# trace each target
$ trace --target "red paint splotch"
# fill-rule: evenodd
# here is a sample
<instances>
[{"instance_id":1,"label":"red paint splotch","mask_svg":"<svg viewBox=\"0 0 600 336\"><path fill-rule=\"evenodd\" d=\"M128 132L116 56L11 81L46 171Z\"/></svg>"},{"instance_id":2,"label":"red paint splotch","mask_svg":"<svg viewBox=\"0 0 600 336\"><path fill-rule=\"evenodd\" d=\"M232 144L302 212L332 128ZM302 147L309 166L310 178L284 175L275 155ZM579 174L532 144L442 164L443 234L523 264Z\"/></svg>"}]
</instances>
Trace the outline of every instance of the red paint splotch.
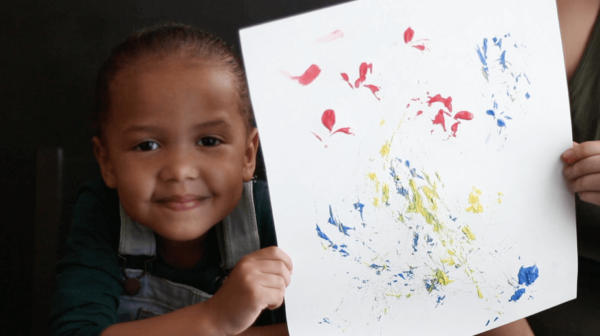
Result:
<instances>
[{"instance_id":1,"label":"red paint splotch","mask_svg":"<svg viewBox=\"0 0 600 336\"><path fill-rule=\"evenodd\" d=\"M335 30L335 31L327 35L316 40L315 43L318 43L331 42L340 38L344 37L344 35L342 31L340 30Z\"/></svg>"},{"instance_id":2,"label":"red paint splotch","mask_svg":"<svg viewBox=\"0 0 600 336\"><path fill-rule=\"evenodd\" d=\"M375 97L379 100L381 99L377 96L377 93L380 89L380 87L374 85L366 84L365 83L364 87L369 88Z\"/></svg>"},{"instance_id":3,"label":"red paint splotch","mask_svg":"<svg viewBox=\"0 0 600 336\"><path fill-rule=\"evenodd\" d=\"M454 118L456 120L460 119L465 120L471 120L475 117L474 116L471 112L465 111L461 111L455 114Z\"/></svg>"},{"instance_id":4,"label":"red paint splotch","mask_svg":"<svg viewBox=\"0 0 600 336\"><path fill-rule=\"evenodd\" d=\"M333 132L332 135L338 133L343 133L351 135L353 135L353 133L350 127L344 127L346 128L341 128Z\"/></svg>"},{"instance_id":5,"label":"red paint splotch","mask_svg":"<svg viewBox=\"0 0 600 336\"><path fill-rule=\"evenodd\" d=\"M355 82L355 87L358 88L366 79L367 71L368 73L369 69L372 74L372 64L367 64L366 62L362 62L359 68L359 77Z\"/></svg>"},{"instance_id":6,"label":"red paint splotch","mask_svg":"<svg viewBox=\"0 0 600 336\"><path fill-rule=\"evenodd\" d=\"M315 136L318 140L322 142L323 141L321 137L315 133L314 132L310 132L314 135L315 135Z\"/></svg>"},{"instance_id":7,"label":"red paint splotch","mask_svg":"<svg viewBox=\"0 0 600 336\"><path fill-rule=\"evenodd\" d=\"M298 81L300 84L305 86L310 84L318 77L321 72L321 69L315 64L313 64L305 71L303 75L299 76L293 76L287 75L289 78Z\"/></svg>"},{"instance_id":8,"label":"red paint splotch","mask_svg":"<svg viewBox=\"0 0 600 336\"><path fill-rule=\"evenodd\" d=\"M422 112L424 111L420 110L418 111L416 116L422 115L424 113Z\"/></svg>"},{"instance_id":9,"label":"red paint splotch","mask_svg":"<svg viewBox=\"0 0 600 336\"><path fill-rule=\"evenodd\" d=\"M329 109L325 111L324 112L321 119L321 120L324 126L331 132L333 127L335 123L335 114L334 110L330 109Z\"/></svg>"},{"instance_id":10,"label":"red paint splotch","mask_svg":"<svg viewBox=\"0 0 600 336\"><path fill-rule=\"evenodd\" d=\"M436 116L432 121L433 124L436 125L441 125L443 128L444 132L446 132L445 123L445 119L444 117L445 111L441 110L440 109L438 113Z\"/></svg>"},{"instance_id":11,"label":"red paint splotch","mask_svg":"<svg viewBox=\"0 0 600 336\"><path fill-rule=\"evenodd\" d=\"M418 49L418 50L423 51L426 49L425 45L421 44L417 45L413 45L412 47Z\"/></svg>"},{"instance_id":12,"label":"red paint splotch","mask_svg":"<svg viewBox=\"0 0 600 336\"><path fill-rule=\"evenodd\" d=\"M451 126L452 136L455 137L456 137L456 133L458 129L458 124L459 126L460 122L456 122Z\"/></svg>"},{"instance_id":13,"label":"red paint splotch","mask_svg":"<svg viewBox=\"0 0 600 336\"><path fill-rule=\"evenodd\" d=\"M341 73L341 76L344 81L346 81L351 88L354 89L354 86L350 83L349 76L345 73Z\"/></svg>"},{"instance_id":14,"label":"red paint splotch","mask_svg":"<svg viewBox=\"0 0 600 336\"><path fill-rule=\"evenodd\" d=\"M428 106L430 106L434 103L439 102L443 103L444 105L448 110L448 111L452 112L452 97L448 96L447 98L443 98L440 94L438 94L433 97L428 97L429 99L427 103L428 103Z\"/></svg>"},{"instance_id":15,"label":"red paint splotch","mask_svg":"<svg viewBox=\"0 0 600 336\"><path fill-rule=\"evenodd\" d=\"M406 29L404 33L404 40L406 44L407 44L412 41L412 40L414 36L414 30L409 27L409 28Z\"/></svg>"}]
</instances>

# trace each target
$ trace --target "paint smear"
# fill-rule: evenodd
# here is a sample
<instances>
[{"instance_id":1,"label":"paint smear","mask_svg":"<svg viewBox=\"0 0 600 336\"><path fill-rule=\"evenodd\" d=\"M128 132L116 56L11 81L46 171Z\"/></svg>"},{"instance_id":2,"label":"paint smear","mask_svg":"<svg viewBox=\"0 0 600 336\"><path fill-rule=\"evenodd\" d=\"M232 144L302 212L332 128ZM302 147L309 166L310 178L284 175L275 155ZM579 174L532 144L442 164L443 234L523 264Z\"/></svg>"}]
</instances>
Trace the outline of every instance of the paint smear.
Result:
<instances>
[{"instance_id":1,"label":"paint smear","mask_svg":"<svg viewBox=\"0 0 600 336\"><path fill-rule=\"evenodd\" d=\"M327 109L322 115L322 119L321 119L324 126L331 132L334 124L335 124L335 114L334 110L331 109Z\"/></svg>"},{"instance_id":2,"label":"paint smear","mask_svg":"<svg viewBox=\"0 0 600 336\"><path fill-rule=\"evenodd\" d=\"M361 216L361 220L363 220L363 214L364 204L361 203L359 199L358 202L354 204L355 211L356 210L358 210Z\"/></svg>"},{"instance_id":3,"label":"paint smear","mask_svg":"<svg viewBox=\"0 0 600 336\"><path fill-rule=\"evenodd\" d=\"M439 269L437 269L435 275L437 280L441 285L445 286L453 282L455 280L450 280L445 272Z\"/></svg>"},{"instance_id":4,"label":"paint smear","mask_svg":"<svg viewBox=\"0 0 600 336\"><path fill-rule=\"evenodd\" d=\"M509 301L509 302L514 301L516 301L515 302L519 300L525 292L526 290L523 288L516 290L514 294L512 295L510 300Z\"/></svg>"},{"instance_id":5,"label":"paint smear","mask_svg":"<svg viewBox=\"0 0 600 336\"><path fill-rule=\"evenodd\" d=\"M518 276L520 286L521 285L526 284L524 285L529 286L535 282L539 276L539 271L538 266L534 265L526 268L522 267L521 266Z\"/></svg>"},{"instance_id":6,"label":"paint smear","mask_svg":"<svg viewBox=\"0 0 600 336\"><path fill-rule=\"evenodd\" d=\"M417 247L419 238L419 234L415 232L413 238L413 248L414 252L417 252Z\"/></svg>"},{"instance_id":7,"label":"paint smear","mask_svg":"<svg viewBox=\"0 0 600 336\"><path fill-rule=\"evenodd\" d=\"M366 79L367 71L368 73L369 69L372 74L372 64L367 64L366 62L362 62L359 68L359 77L355 82L355 87L358 88Z\"/></svg>"},{"instance_id":8,"label":"paint smear","mask_svg":"<svg viewBox=\"0 0 600 336\"><path fill-rule=\"evenodd\" d=\"M283 73L290 79L298 81L301 85L305 86L310 84L318 77L321 72L321 70L317 65L313 64L307 69L303 75L299 76L292 76L286 73Z\"/></svg>"},{"instance_id":9,"label":"paint smear","mask_svg":"<svg viewBox=\"0 0 600 336\"><path fill-rule=\"evenodd\" d=\"M476 240L476 238L474 234L473 234L471 230L468 226L464 226L462 229L462 231L469 240Z\"/></svg>"},{"instance_id":10,"label":"paint smear","mask_svg":"<svg viewBox=\"0 0 600 336\"><path fill-rule=\"evenodd\" d=\"M310 132L314 135L315 135L318 140L322 142L323 141L321 137L315 133L314 132Z\"/></svg>"},{"instance_id":11,"label":"paint smear","mask_svg":"<svg viewBox=\"0 0 600 336\"><path fill-rule=\"evenodd\" d=\"M339 219L334 218L332 211L331 204L329 207L330 215L330 217L328 221L331 224L337 227L339 231L343 233L344 235L349 236L348 231L350 230L354 230L354 228L351 228L344 225L339 221Z\"/></svg>"},{"instance_id":12,"label":"paint smear","mask_svg":"<svg viewBox=\"0 0 600 336\"><path fill-rule=\"evenodd\" d=\"M349 80L349 76L345 73L341 73L341 76L344 81L346 81L349 86L353 89L354 89L353 85L351 84Z\"/></svg>"},{"instance_id":13,"label":"paint smear","mask_svg":"<svg viewBox=\"0 0 600 336\"><path fill-rule=\"evenodd\" d=\"M457 122L455 123L451 126L452 136L455 137L456 137L457 129L458 131L458 126L460 123L461 122Z\"/></svg>"},{"instance_id":14,"label":"paint smear","mask_svg":"<svg viewBox=\"0 0 600 336\"><path fill-rule=\"evenodd\" d=\"M425 45L419 44L421 45L413 45L412 47L417 49L421 51L424 51L426 49Z\"/></svg>"},{"instance_id":15,"label":"paint smear","mask_svg":"<svg viewBox=\"0 0 600 336\"><path fill-rule=\"evenodd\" d=\"M335 30L335 31L331 33L316 40L315 43L322 43L331 42L333 41L341 38L345 36L341 30Z\"/></svg>"},{"instance_id":16,"label":"paint smear","mask_svg":"<svg viewBox=\"0 0 600 336\"><path fill-rule=\"evenodd\" d=\"M332 133L331 133L332 135L338 133L344 133L350 135L354 135L351 128L349 127L344 127L346 128L342 128L338 129Z\"/></svg>"},{"instance_id":17,"label":"paint smear","mask_svg":"<svg viewBox=\"0 0 600 336\"><path fill-rule=\"evenodd\" d=\"M431 120L434 125L440 125L443 127L444 133L446 130L445 125L444 112L443 110L439 110L438 114L436 115L435 119Z\"/></svg>"},{"instance_id":18,"label":"paint smear","mask_svg":"<svg viewBox=\"0 0 600 336\"><path fill-rule=\"evenodd\" d=\"M466 120L472 120L474 117L473 113L466 111L461 111L457 113L456 114L454 117L455 120L461 119Z\"/></svg>"},{"instance_id":19,"label":"paint smear","mask_svg":"<svg viewBox=\"0 0 600 336\"><path fill-rule=\"evenodd\" d=\"M481 191L474 187L473 188L469 196L469 197L468 201L470 205L467 209L466 208L467 212L478 213L482 213L483 211L483 207L480 202L479 197L482 193Z\"/></svg>"},{"instance_id":20,"label":"paint smear","mask_svg":"<svg viewBox=\"0 0 600 336\"><path fill-rule=\"evenodd\" d=\"M433 97L428 97L429 99L427 103L430 108L433 103L439 102L443 103L446 108L447 108L449 112L452 112L452 97L443 98L440 94L438 94Z\"/></svg>"},{"instance_id":21,"label":"paint smear","mask_svg":"<svg viewBox=\"0 0 600 336\"><path fill-rule=\"evenodd\" d=\"M369 88L375 97L379 100L381 99L377 96L377 92L380 91L380 87L374 85L366 84L362 86Z\"/></svg>"},{"instance_id":22,"label":"paint smear","mask_svg":"<svg viewBox=\"0 0 600 336\"><path fill-rule=\"evenodd\" d=\"M412 40L414 36L414 30L412 30L409 26L409 28L405 30L404 35L404 40L406 44L407 44L412 41Z\"/></svg>"}]
</instances>

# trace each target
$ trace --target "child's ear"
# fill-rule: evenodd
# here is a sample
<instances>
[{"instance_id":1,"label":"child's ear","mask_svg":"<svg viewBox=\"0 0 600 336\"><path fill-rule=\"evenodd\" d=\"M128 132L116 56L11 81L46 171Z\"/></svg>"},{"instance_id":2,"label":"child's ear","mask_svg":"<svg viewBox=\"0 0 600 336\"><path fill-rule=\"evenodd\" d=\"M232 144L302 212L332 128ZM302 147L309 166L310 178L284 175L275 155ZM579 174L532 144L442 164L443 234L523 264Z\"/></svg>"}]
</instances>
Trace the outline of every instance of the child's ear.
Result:
<instances>
[{"instance_id":1,"label":"child's ear","mask_svg":"<svg viewBox=\"0 0 600 336\"><path fill-rule=\"evenodd\" d=\"M256 157L259 144L259 139L258 132L257 128L253 128L249 133L249 135L246 150L244 156L244 161L242 169L243 179L244 182L250 181L254 175L256 164Z\"/></svg>"},{"instance_id":2,"label":"child's ear","mask_svg":"<svg viewBox=\"0 0 600 336\"><path fill-rule=\"evenodd\" d=\"M116 181L116 177L114 173L114 168L110 160L108 149L104 146L102 142L98 137L94 136L92 140L93 144L93 149L95 157L100 166L102 176L107 186L112 189L116 189L117 185Z\"/></svg>"}]
</instances>

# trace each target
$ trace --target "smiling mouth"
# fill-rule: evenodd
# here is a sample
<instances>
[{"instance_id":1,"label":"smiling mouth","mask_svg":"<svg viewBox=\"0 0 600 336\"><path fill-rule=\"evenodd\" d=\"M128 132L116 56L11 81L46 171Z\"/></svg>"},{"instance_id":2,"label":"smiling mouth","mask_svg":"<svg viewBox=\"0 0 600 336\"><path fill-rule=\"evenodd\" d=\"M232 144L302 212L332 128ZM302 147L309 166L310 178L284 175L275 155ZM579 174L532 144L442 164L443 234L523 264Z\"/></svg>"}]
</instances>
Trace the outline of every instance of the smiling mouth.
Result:
<instances>
[{"instance_id":1,"label":"smiling mouth","mask_svg":"<svg viewBox=\"0 0 600 336\"><path fill-rule=\"evenodd\" d=\"M194 201L184 202L164 202L165 205L172 210L179 211L184 211L193 209L199 206L200 206L200 201L196 200L192 200Z\"/></svg>"},{"instance_id":2,"label":"smiling mouth","mask_svg":"<svg viewBox=\"0 0 600 336\"><path fill-rule=\"evenodd\" d=\"M168 208L175 211L185 211L193 209L201 205L202 201L207 198L189 194L181 196L170 196L159 200L158 203L165 205Z\"/></svg>"}]
</instances>

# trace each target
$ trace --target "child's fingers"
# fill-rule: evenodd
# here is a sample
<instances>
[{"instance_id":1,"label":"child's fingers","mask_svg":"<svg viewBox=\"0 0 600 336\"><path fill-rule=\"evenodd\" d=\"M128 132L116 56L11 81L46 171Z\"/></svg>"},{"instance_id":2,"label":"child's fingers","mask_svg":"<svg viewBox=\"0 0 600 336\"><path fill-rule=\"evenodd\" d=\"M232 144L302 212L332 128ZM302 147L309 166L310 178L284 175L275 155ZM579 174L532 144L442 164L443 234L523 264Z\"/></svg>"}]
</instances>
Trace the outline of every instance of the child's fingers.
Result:
<instances>
[{"instance_id":1,"label":"child's fingers","mask_svg":"<svg viewBox=\"0 0 600 336\"><path fill-rule=\"evenodd\" d=\"M291 281L290 276L290 271L284 262L277 260L261 260L260 263L260 273L272 275L280 277L284 282L286 288Z\"/></svg>"},{"instance_id":2,"label":"child's fingers","mask_svg":"<svg viewBox=\"0 0 600 336\"><path fill-rule=\"evenodd\" d=\"M571 165L566 166L563 170L563 174L567 179L572 180L576 179L585 175L600 173L600 155L596 155L578 161Z\"/></svg>"},{"instance_id":3,"label":"child's fingers","mask_svg":"<svg viewBox=\"0 0 600 336\"><path fill-rule=\"evenodd\" d=\"M561 159L568 164L574 163L582 159L597 155L600 155L600 141L589 141L574 146L566 151L562 154Z\"/></svg>"},{"instance_id":4,"label":"child's fingers","mask_svg":"<svg viewBox=\"0 0 600 336\"><path fill-rule=\"evenodd\" d=\"M258 260L278 260L283 262L291 273L293 268L293 264L290 256L281 249L275 246L264 248L249 255Z\"/></svg>"},{"instance_id":5,"label":"child's fingers","mask_svg":"<svg viewBox=\"0 0 600 336\"><path fill-rule=\"evenodd\" d=\"M600 205L600 192L596 191L584 191L578 193L580 199L583 201L597 205Z\"/></svg>"}]
</instances>

